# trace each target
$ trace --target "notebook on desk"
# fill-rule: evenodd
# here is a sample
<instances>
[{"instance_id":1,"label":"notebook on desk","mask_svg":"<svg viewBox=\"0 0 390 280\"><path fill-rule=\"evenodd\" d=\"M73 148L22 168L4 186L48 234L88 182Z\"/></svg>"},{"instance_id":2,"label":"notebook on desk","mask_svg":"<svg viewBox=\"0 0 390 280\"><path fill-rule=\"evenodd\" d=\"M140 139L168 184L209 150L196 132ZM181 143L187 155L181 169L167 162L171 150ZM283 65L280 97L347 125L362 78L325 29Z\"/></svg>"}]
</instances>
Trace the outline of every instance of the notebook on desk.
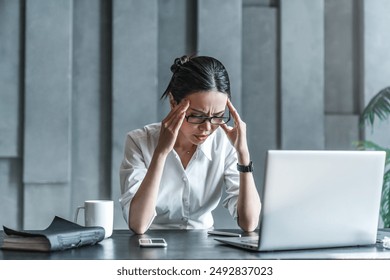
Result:
<instances>
[{"instance_id":1,"label":"notebook on desk","mask_svg":"<svg viewBox=\"0 0 390 280\"><path fill-rule=\"evenodd\" d=\"M254 241L252 237L230 238L214 238L221 242L247 249L259 251L289 250L368 245L376 243L380 204L385 162L385 152L375 151L290 151L276 150L267 152L267 157L262 198L262 208L259 225L258 238Z\"/></svg>"}]
</instances>

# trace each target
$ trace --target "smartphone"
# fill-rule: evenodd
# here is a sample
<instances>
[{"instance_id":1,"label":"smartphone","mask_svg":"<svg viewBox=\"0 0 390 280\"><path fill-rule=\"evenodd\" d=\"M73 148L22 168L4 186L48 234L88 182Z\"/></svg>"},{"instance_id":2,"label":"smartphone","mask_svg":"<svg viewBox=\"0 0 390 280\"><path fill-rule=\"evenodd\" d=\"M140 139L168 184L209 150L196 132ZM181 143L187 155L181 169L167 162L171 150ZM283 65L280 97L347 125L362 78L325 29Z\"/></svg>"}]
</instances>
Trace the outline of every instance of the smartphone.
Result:
<instances>
[{"instance_id":1,"label":"smartphone","mask_svg":"<svg viewBox=\"0 0 390 280\"><path fill-rule=\"evenodd\" d=\"M213 235L227 236L230 237L241 237L241 234L237 233L229 232L220 231L216 231L212 230L213 231L208 231L208 234Z\"/></svg>"},{"instance_id":2,"label":"smartphone","mask_svg":"<svg viewBox=\"0 0 390 280\"><path fill-rule=\"evenodd\" d=\"M139 246L144 247L167 247L167 243L164 238L142 238L140 239L139 240Z\"/></svg>"}]
</instances>

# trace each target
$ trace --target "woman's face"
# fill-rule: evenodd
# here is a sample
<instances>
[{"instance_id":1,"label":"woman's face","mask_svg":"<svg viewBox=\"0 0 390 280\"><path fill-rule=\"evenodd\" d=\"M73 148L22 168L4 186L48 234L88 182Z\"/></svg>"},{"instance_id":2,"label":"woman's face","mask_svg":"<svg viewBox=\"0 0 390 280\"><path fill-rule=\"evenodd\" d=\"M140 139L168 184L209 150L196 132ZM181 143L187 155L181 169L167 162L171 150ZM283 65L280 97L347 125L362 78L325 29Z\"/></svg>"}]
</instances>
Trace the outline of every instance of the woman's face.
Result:
<instances>
[{"instance_id":1,"label":"woman's face","mask_svg":"<svg viewBox=\"0 0 390 280\"><path fill-rule=\"evenodd\" d=\"M223 117L226 109L228 95L217 91L203 91L194 93L186 97L186 98L190 103L185 116L210 117ZM195 145L198 145L204 142L220 125L211 124L209 120L207 120L201 124L197 124L189 123L185 118L180 129L179 136L178 140L183 141L187 141Z\"/></svg>"}]
</instances>

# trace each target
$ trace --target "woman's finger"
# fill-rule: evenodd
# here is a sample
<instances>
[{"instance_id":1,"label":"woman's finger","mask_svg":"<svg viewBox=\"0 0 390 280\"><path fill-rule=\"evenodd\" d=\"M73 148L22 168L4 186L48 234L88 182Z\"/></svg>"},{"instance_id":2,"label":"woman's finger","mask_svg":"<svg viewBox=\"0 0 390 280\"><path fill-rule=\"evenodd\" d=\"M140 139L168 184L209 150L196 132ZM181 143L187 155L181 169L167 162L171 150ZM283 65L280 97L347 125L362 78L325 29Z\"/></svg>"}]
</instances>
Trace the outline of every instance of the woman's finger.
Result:
<instances>
[{"instance_id":1,"label":"woman's finger","mask_svg":"<svg viewBox=\"0 0 390 280\"><path fill-rule=\"evenodd\" d=\"M185 116L185 111L180 111L172 121L171 124L175 133L177 133L181 126L184 120Z\"/></svg>"},{"instance_id":2,"label":"woman's finger","mask_svg":"<svg viewBox=\"0 0 390 280\"><path fill-rule=\"evenodd\" d=\"M167 116L163 121L163 122L165 125L165 127L168 127L173 124L177 124L179 118L179 120L185 117L182 116L182 114L186 114L185 113L189 106L189 102L188 100L184 100L183 103L180 104L172 109Z\"/></svg>"},{"instance_id":3,"label":"woman's finger","mask_svg":"<svg viewBox=\"0 0 390 280\"><path fill-rule=\"evenodd\" d=\"M237 111L230 100L229 98L227 101L227 103L228 107L231 114L235 122L238 123L242 120L241 119Z\"/></svg>"},{"instance_id":4,"label":"woman's finger","mask_svg":"<svg viewBox=\"0 0 390 280\"><path fill-rule=\"evenodd\" d=\"M175 115L176 116L172 121L172 125L176 126L175 127L175 130L178 130L183 122L185 117L186 112L189 106L189 101L185 99L181 105L180 103L181 107Z\"/></svg>"},{"instance_id":5,"label":"woman's finger","mask_svg":"<svg viewBox=\"0 0 390 280\"><path fill-rule=\"evenodd\" d=\"M227 125L227 124L223 124L219 126L226 132L224 133L228 133L232 128Z\"/></svg>"}]
</instances>

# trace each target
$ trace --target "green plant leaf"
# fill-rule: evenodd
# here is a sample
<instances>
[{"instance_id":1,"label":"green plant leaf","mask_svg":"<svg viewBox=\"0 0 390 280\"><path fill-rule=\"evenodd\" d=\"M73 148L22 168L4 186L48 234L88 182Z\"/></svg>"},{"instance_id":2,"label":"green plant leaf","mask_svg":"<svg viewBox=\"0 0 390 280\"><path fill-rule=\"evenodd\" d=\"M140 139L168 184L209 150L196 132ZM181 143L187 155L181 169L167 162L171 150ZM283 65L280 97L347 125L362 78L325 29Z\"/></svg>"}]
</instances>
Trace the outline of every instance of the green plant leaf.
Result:
<instances>
[{"instance_id":1,"label":"green plant leaf","mask_svg":"<svg viewBox=\"0 0 390 280\"><path fill-rule=\"evenodd\" d=\"M359 141L354 143L358 150L367 150L386 151L385 172L383 179L382 195L381 199L380 214L385 227L388 228L390 227L390 169L388 168L390 165L390 149L381 146L371 141Z\"/></svg>"},{"instance_id":2,"label":"green plant leaf","mask_svg":"<svg viewBox=\"0 0 390 280\"><path fill-rule=\"evenodd\" d=\"M380 214L382 218L384 225L386 228L390 227L390 170L388 170L384 175L384 179L382 191L381 205L380 210Z\"/></svg>"},{"instance_id":3,"label":"green plant leaf","mask_svg":"<svg viewBox=\"0 0 390 280\"><path fill-rule=\"evenodd\" d=\"M380 91L372 98L363 111L361 117L361 122L362 124L366 123L371 126L373 126L376 117L383 121L384 120L388 118L390 114L390 87L386 87Z\"/></svg>"}]
</instances>

